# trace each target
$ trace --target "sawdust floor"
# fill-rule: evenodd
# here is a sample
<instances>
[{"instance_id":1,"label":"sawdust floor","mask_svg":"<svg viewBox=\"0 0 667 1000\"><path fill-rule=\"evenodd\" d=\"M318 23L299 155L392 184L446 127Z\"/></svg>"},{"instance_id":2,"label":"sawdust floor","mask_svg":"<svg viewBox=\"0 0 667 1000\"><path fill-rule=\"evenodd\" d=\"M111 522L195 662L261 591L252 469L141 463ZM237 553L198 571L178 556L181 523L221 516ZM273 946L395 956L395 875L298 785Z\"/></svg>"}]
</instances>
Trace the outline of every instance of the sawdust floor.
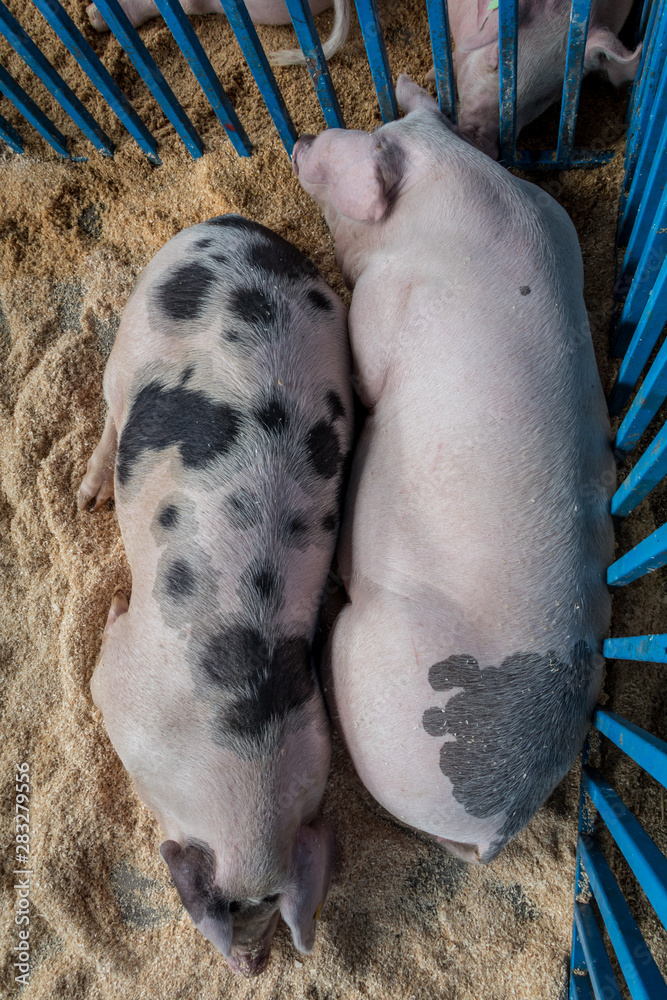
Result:
<instances>
[{"instance_id":1,"label":"sawdust floor","mask_svg":"<svg viewBox=\"0 0 667 1000\"><path fill-rule=\"evenodd\" d=\"M117 144L114 162L98 157L7 45L0 44L2 61L67 135L74 153L90 157L87 163L62 162L2 99L0 110L26 138L26 156L0 151L0 383L2 739L0 745L5 891L0 909L3 995L13 995L16 895L13 872L14 768L28 761L32 783L30 802L30 978L20 995L27 1000L138 998L284 998L422 997L449 1000L555 1000L564 996L571 931L578 774L569 775L528 828L488 868L472 869L450 859L419 834L404 831L376 806L358 781L338 740L323 809L337 836L337 868L312 957L297 956L284 924L278 930L268 971L256 981L237 980L189 921L158 853L159 828L137 798L92 706L88 687L113 589L131 582L114 512L77 514L74 495L103 423L102 373L131 284L149 259L179 229L223 212L238 211L273 228L309 253L331 284L343 293L328 231L315 205L303 194L224 18L194 18L199 35L257 150L249 161L236 158L163 23L143 27L142 36L205 140L207 153L193 162L112 38L96 36L85 20L84 3L66 6L159 140L164 166L152 169L28 0L15 0L12 9ZM579 142L617 150L613 163L596 170L536 178L571 212L579 232L586 266L586 294L603 382L609 389L616 365L607 358L618 194L622 169L624 97L597 80L585 83ZM667 731L660 667L613 663L607 683L613 707L665 739ZM425 12L416 2L380 3L392 69L422 82L430 63ZM381 123L355 18L349 42L330 67L348 126L371 129ZM614 635L662 632L667 592L660 572L615 597ZM663 849L667 840L659 787L618 755L610 756L607 771ZM298 131L320 131L323 125L305 69L291 68L276 72ZM666 520L664 490L658 490L618 532L623 550ZM647 901L619 865L636 916L665 970L667 946ZM554 143L554 111L524 136L532 144ZM291 30L259 29L268 49L291 45ZM330 23L329 12L319 19L324 34Z\"/></svg>"}]
</instances>

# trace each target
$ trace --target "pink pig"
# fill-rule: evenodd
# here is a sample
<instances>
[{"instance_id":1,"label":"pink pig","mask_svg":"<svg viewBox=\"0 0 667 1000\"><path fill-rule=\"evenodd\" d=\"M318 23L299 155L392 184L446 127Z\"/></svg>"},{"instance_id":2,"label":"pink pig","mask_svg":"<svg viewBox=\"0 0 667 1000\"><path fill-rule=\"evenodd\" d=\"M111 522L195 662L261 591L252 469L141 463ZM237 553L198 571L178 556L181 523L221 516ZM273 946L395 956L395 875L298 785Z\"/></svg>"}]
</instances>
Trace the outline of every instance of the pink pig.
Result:
<instances>
[{"instance_id":1,"label":"pink pig","mask_svg":"<svg viewBox=\"0 0 667 1000\"><path fill-rule=\"evenodd\" d=\"M499 150L499 13L488 0L449 0L450 27L454 45L454 64L460 104L459 123L462 132L493 158L497 158ZM519 18L517 68L517 133L561 97L564 76L571 1L567 0L519 0ZM632 0L593 0L585 51L584 74L597 70L605 73L615 85L635 79L642 47L630 52L616 36L632 8Z\"/></svg>"},{"instance_id":2,"label":"pink pig","mask_svg":"<svg viewBox=\"0 0 667 1000\"><path fill-rule=\"evenodd\" d=\"M582 295L583 268L575 231L565 211L546 192L510 174L459 136L427 93L401 75L396 94L408 116L369 133L337 130L298 139L292 165L303 187L321 206L335 240L336 258L353 292L348 322L359 394L369 413L355 453L338 558L350 601L336 620L328 648L328 697L359 776L376 799L399 820L439 838L452 853L471 862L489 861L527 823L570 767L579 752L599 689L603 660L599 650L611 617L605 574L614 546L609 504L615 478L610 429Z\"/></svg>"},{"instance_id":3,"label":"pink pig","mask_svg":"<svg viewBox=\"0 0 667 1000\"><path fill-rule=\"evenodd\" d=\"M332 57L345 42L349 30L350 12L350 0L308 0L312 14L316 15L333 5L335 9L335 20L330 37L323 44L323 49L326 60ZM291 24L291 19L284 0L246 0L245 5L254 24L274 25ZM139 26L148 20L161 15L154 0L121 0L121 5L134 27ZM211 13L224 14L220 0L181 0L181 6L187 15L201 15ZM276 65L305 64L305 59L300 49L278 51L268 54L269 61ZM92 26L99 32L109 30L105 20L95 5L91 3L87 8L87 13Z\"/></svg>"}]
</instances>

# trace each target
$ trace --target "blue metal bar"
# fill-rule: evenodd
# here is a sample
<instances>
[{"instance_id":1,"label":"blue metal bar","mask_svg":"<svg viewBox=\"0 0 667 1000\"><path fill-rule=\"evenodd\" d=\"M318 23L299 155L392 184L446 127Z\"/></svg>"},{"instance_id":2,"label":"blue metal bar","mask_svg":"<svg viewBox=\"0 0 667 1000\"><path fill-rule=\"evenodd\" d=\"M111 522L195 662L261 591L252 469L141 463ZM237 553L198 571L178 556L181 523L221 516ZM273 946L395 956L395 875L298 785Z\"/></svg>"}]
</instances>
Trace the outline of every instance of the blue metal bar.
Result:
<instances>
[{"instance_id":1,"label":"blue metal bar","mask_svg":"<svg viewBox=\"0 0 667 1000\"><path fill-rule=\"evenodd\" d=\"M103 155L112 157L114 146L110 139L27 34L5 5L0 1L0 29L9 42L90 141Z\"/></svg>"},{"instance_id":2,"label":"blue metal bar","mask_svg":"<svg viewBox=\"0 0 667 1000\"><path fill-rule=\"evenodd\" d=\"M398 109L392 77L376 0L355 0L355 4L378 101L383 124L398 118Z\"/></svg>"},{"instance_id":3,"label":"blue metal bar","mask_svg":"<svg viewBox=\"0 0 667 1000\"><path fill-rule=\"evenodd\" d=\"M238 154L242 156L249 156L252 148L250 141L233 108L202 46L178 0L156 0L157 5L202 89Z\"/></svg>"},{"instance_id":4,"label":"blue metal bar","mask_svg":"<svg viewBox=\"0 0 667 1000\"><path fill-rule=\"evenodd\" d=\"M0 63L0 89L29 122L56 151L62 158L70 158L66 138L44 114Z\"/></svg>"},{"instance_id":5,"label":"blue metal bar","mask_svg":"<svg viewBox=\"0 0 667 1000\"><path fill-rule=\"evenodd\" d=\"M311 10L306 0L286 0L286 4L316 92L327 126L345 128L345 124L316 28Z\"/></svg>"},{"instance_id":6,"label":"blue metal bar","mask_svg":"<svg viewBox=\"0 0 667 1000\"><path fill-rule=\"evenodd\" d=\"M573 923L573 940L570 967L570 998L581 995L573 988L582 982L581 972L588 972L585 954L579 936L576 923ZM578 817L578 835L594 833L595 812L583 787L580 782ZM583 869L579 855L577 853L575 880L575 891L574 895L575 907L578 902L585 904L590 900L590 885ZM582 768L587 763L590 752L590 739L587 735L582 748Z\"/></svg>"},{"instance_id":7,"label":"blue metal bar","mask_svg":"<svg viewBox=\"0 0 667 1000\"><path fill-rule=\"evenodd\" d=\"M518 0L499 0L499 75L500 145L500 161L506 165L514 165L516 150L516 104L517 70L518 14Z\"/></svg>"},{"instance_id":8,"label":"blue metal bar","mask_svg":"<svg viewBox=\"0 0 667 1000\"><path fill-rule=\"evenodd\" d=\"M659 153L667 148L667 59L662 63L662 69L653 106L653 112L646 122L631 182L622 192L618 239L619 245L627 245L647 184L651 183L656 175L661 176L663 185L665 171L664 154ZM657 190L652 199L653 211L658 200ZM650 212L649 203L646 203L646 209ZM629 179L626 172L624 182Z\"/></svg>"},{"instance_id":9,"label":"blue metal bar","mask_svg":"<svg viewBox=\"0 0 667 1000\"><path fill-rule=\"evenodd\" d=\"M95 0L96 5L110 29L115 36L135 67L153 96L179 135L193 158L197 158L203 154L203 144L201 139L133 26L117 0Z\"/></svg>"},{"instance_id":10,"label":"blue metal bar","mask_svg":"<svg viewBox=\"0 0 667 1000\"><path fill-rule=\"evenodd\" d=\"M568 40L568 44L559 129L558 142L556 155L559 162L567 162L572 154L583 71L586 41L592 0L572 0Z\"/></svg>"},{"instance_id":11,"label":"blue metal bar","mask_svg":"<svg viewBox=\"0 0 667 1000\"><path fill-rule=\"evenodd\" d=\"M290 157L297 138L297 133L265 53L260 42L243 0L221 0L222 6L276 128L286 150Z\"/></svg>"},{"instance_id":12,"label":"blue metal bar","mask_svg":"<svg viewBox=\"0 0 667 1000\"><path fill-rule=\"evenodd\" d=\"M605 640L603 650L605 657L610 658L659 663L667 663L667 635L663 634L609 639Z\"/></svg>"},{"instance_id":13,"label":"blue metal bar","mask_svg":"<svg viewBox=\"0 0 667 1000\"><path fill-rule=\"evenodd\" d=\"M599 707L594 713L593 724L603 734L664 786L667 786L667 743L650 734L612 712Z\"/></svg>"},{"instance_id":14,"label":"blue metal bar","mask_svg":"<svg viewBox=\"0 0 667 1000\"><path fill-rule=\"evenodd\" d=\"M17 153L23 153L24 149L22 139L17 130L0 114L0 138Z\"/></svg>"},{"instance_id":15,"label":"blue metal bar","mask_svg":"<svg viewBox=\"0 0 667 1000\"><path fill-rule=\"evenodd\" d=\"M612 788L597 769L587 768L582 771L582 781L595 806L629 865L663 925L667 925L667 860Z\"/></svg>"},{"instance_id":16,"label":"blue metal bar","mask_svg":"<svg viewBox=\"0 0 667 1000\"><path fill-rule=\"evenodd\" d=\"M651 3L637 77L632 91L629 112L629 125L626 141L625 176L624 185L626 191L632 180L638 152L643 140L652 111L654 95L658 80L658 70L664 55L667 38L667 19L663 8L662 17L658 18L659 2ZM659 53L656 61L654 57L655 52Z\"/></svg>"},{"instance_id":17,"label":"blue metal bar","mask_svg":"<svg viewBox=\"0 0 667 1000\"><path fill-rule=\"evenodd\" d=\"M152 162L158 165L162 162L157 154L157 146L156 141L82 34L57 0L34 0L35 4L63 43L74 57L103 96L111 108Z\"/></svg>"},{"instance_id":18,"label":"blue metal bar","mask_svg":"<svg viewBox=\"0 0 667 1000\"><path fill-rule=\"evenodd\" d=\"M667 522L609 567L607 575L607 584L611 587L622 587L648 573L657 570L667 563Z\"/></svg>"},{"instance_id":19,"label":"blue metal bar","mask_svg":"<svg viewBox=\"0 0 667 1000\"><path fill-rule=\"evenodd\" d=\"M658 277L667 252L667 186L662 192L657 210L650 219L645 217L646 228L641 228L636 225L633 229L621 270L618 286L618 297L622 297L624 288L629 288L622 310L613 349L614 353L623 354L647 304L650 293ZM653 195L648 187L643 197L647 198Z\"/></svg>"},{"instance_id":20,"label":"blue metal bar","mask_svg":"<svg viewBox=\"0 0 667 1000\"><path fill-rule=\"evenodd\" d=\"M593 839L579 836L578 847L609 937L633 1000L667 1000L667 987L655 963L617 883L600 849Z\"/></svg>"},{"instance_id":21,"label":"blue metal bar","mask_svg":"<svg viewBox=\"0 0 667 1000\"><path fill-rule=\"evenodd\" d=\"M541 151L541 152L526 150L517 151L512 165L519 168L532 170L539 169L552 169L557 170L578 168L583 169L592 168L611 161L615 154L613 150L605 150L598 152L578 148L573 150L570 157L565 161L557 160L557 150Z\"/></svg>"},{"instance_id":22,"label":"blue metal bar","mask_svg":"<svg viewBox=\"0 0 667 1000\"><path fill-rule=\"evenodd\" d=\"M617 414L622 410L639 378L644 367L667 322L667 263L666 259L650 292L647 302L626 352L608 402L610 413ZM633 448L650 423L667 395L667 354L663 346L656 357L636 397L617 434L616 448L627 453Z\"/></svg>"},{"instance_id":23,"label":"blue metal bar","mask_svg":"<svg viewBox=\"0 0 667 1000\"><path fill-rule=\"evenodd\" d=\"M568 1000L596 1000L592 991L590 980L587 975L580 975L572 974L570 980Z\"/></svg>"},{"instance_id":24,"label":"blue metal bar","mask_svg":"<svg viewBox=\"0 0 667 1000\"><path fill-rule=\"evenodd\" d=\"M457 123L456 100L448 13L447 0L426 0L430 34L439 106L442 113L452 122Z\"/></svg>"},{"instance_id":25,"label":"blue metal bar","mask_svg":"<svg viewBox=\"0 0 667 1000\"><path fill-rule=\"evenodd\" d=\"M649 446L645 450L640 459L612 498L611 509L612 514L621 517L626 517L661 481L667 473L667 424L665 424Z\"/></svg>"},{"instance_id":26,"label":"blue metal bar","mask_svg":"<svg viewBox=\"0 0 667 1000\"><path fill-rule=\"evenodd\" d=\"M590 904L574 903L574 922L585 959L585 965L591 982L594 997L603 997L607 1000L621 1000L621 994L608 956Z\"/></svg>"},{"instance_id":27,"label":"blue metal bar","mask_svg":"<svg viewBox=\"0 0 667 1000\"><path fill-rule=\"evenodd\" d=\"M657 9L658 3L652 4L651 0L643 0L641 15L638 33L640 38L646 36L646 28L652 6Z\"/></svg>"}]
</instances>

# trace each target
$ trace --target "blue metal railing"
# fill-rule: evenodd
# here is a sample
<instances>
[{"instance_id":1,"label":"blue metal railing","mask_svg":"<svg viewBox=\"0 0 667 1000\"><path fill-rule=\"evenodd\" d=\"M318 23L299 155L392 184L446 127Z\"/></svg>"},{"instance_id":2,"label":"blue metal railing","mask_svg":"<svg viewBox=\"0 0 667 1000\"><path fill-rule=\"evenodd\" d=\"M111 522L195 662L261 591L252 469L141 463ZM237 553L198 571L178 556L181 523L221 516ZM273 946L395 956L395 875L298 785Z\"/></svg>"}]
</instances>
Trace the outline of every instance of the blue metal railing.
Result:
<instances>
[{"instance_id":1,"label":"blue metal railing","mask_svg":"<svg viewBox=\"0 0 667 1000\"><path fill-rule=\"evenodd\" d=\"M501 161L509 166L551 169L592 166L609 160L614 152L574 149L574 139L591 0L572 0L565 80L557 148L540 152L516 151L517 13L519 0L498 0ZM97 6L122 48L193 157L201 157L205 144L117 0L101 0ZM34 0L35 4L136 141L153 163L160 163L155 140L57 0ZM177 0L156 0L158 7L238 155L250 155L251 144L203 48ZM297 134L273 73L242 0L220 1L286 150L290 155ZM102 155L113 155L113 145L0 0L0 33L17 50ZM346 127L307 0L285 0L327 127ZM399 117L396 96L376 0L354 0L382 119L384 123ZM447 0L425 0L429 26L439 104L443 113L456 122L456 99ZM628 187L624 192L627 215L632 213L646 186L655 195L660 178L646 176L650 147L643 142L646 107L659 83L649 74L642 75L642 98L638 100L628 148ZM1 82L0 91L63 157L69 155L64 137L15 83ZM23 143L17 130L0 117L0 135L18 153ZM648 17L648 28L655 43L655 16ZM650 215L654 201L642 201L642 210ZM654 143L661 140L653 118ZM648 54L644 63L654 65ZM636 168L637 183L631 185Z\"/></svg>"},{"instance_id":2,"label":"blue metal railing","mask_svg":"<svg viewBox=\"0 0 667 1000\"><path fill-rule=\"evenodd\" d=\"M609 401L611 411L618 414L636 393L617 431L615 446L620 456L631 455L667 397L667 341L659 350L640 387L636 385L667 323L667 196L664 189L667 178L667 67L667 1L656 0L641 13L647 32L642 65L633 91L618 235L622 261L617 280L618 317L613 334L616 352L626 351ZM663 925L667 925L667 860L601 773L591 766L588 743L583 754L569 1000L622 997L591 903L594 899L632 1000L667 1000L667 986L635 921L594 834L596 822L604 824ZM667 743L606 709L597 708L592 724L608 743L615 745L663 786L667 786ZM612 498L612 514L626 518L667 475L667 423L648 444ZM667 564L667 523L663 525L610 566L607 583L616 589ZM667 634L607 639L603 647L606 658L667 664Z\"/></svg>"}]
</instances>

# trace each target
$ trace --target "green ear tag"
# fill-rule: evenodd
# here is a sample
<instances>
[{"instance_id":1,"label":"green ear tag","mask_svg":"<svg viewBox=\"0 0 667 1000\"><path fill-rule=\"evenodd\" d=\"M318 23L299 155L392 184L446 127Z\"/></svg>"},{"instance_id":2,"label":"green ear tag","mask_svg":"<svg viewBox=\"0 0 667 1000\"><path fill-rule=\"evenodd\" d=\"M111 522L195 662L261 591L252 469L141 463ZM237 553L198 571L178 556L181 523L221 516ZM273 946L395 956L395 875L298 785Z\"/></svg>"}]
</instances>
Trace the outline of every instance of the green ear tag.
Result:
<instances>
[{"instance_id":1,"label":"green ear tag","mask_svg":"<svg viewBox=\"0 0 667 1000\"><path fill-rule=\"evenodd\" d=\"M499 0L490 0L487 9L488 12L491 12L495 10L498 10L499 6Z\"/></svg>"}]
</instances>

